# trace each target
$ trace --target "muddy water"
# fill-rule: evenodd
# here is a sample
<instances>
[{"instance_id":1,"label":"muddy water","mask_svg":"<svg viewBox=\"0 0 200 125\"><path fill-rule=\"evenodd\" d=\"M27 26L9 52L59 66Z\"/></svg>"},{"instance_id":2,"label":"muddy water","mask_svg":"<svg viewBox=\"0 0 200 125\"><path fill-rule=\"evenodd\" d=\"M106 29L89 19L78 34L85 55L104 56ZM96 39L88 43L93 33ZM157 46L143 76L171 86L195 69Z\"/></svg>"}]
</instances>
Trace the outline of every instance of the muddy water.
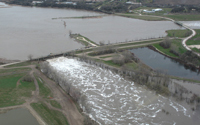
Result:
<instances>
[{"instance_id":1,"label":"muddy water","mask_svg":"<svg viewBox=\"0 0 200 125\"><path fill-rule=\"evenodd\" d=\"M194 29L200 29L200 21L181 21L182 23Z\"/></svg>"},{"instance_id":2,"label":"muddy water","mask_svg":"<svg viewBox=\"0 0 200 125\"><path fill-rule=\"evenodd\" d=\"M192 71L193 70L187 69L183 66L185 65L180 64L169 58L164 56L161 54L147 48L137 48L139 49L135 49L129 50L132 52L144 63L152 68L156 70L157 69L162 70L168 73L169 75L176 76L184 78L187 78L196 80L200 80L200 73Z\"/></svg>"},{"instance_id":3,"label":"muddy water","mask_svg":"<svg viewBox=\"0 0 200 125\"><path fill-rule=\"evenodd\" d=\"M14 109L2 114L0 114L0 125L39 125L36 119L32 116L28 110L21 108L19 109Z\"/></svg>"},{"instance_id":4,"label":"muddy water","mask_svg":"<svg viewBox=\"0 0 200 125\"><path fill-rule=\"evenodd\" d=\"M151 21L151 22L134 19L127 18L115 16L106 16L101 18L81 19L53 19L51 18L68 17L75 17L86 16L103 15L103 14L92 12L86 11L82 11L67 9L40 8L32 7L10 6L9 8L0 8L0 58L17 59L26 60L29 54L31 54L35 57L45 56L51 53L58 53L76 49L83 47L82 45L77 43L72 39L69 38L69 32L71 29L72 33L79 33L87 37L96 42L103 41L112 43L130 40L151 38L165 36L165 30L171 29L175 29L180 28L171 22L165 21ZM4 6L6 5L0 2L0 5ZM64 25L64 20L66 23L66 28Z\"/></svg>"},{"instance_id":5,"label":"muddy water","mask_svg":"<svg viewBox=\"0 0 200 125\"><path fill-rule=\"evenodd\" d=\"M154 94L154 92L147 90L144 87L138 86L133 82L124 79L118 75L111 72L112 71L107 70L82 62L72 59L62 57L55 59L49 60L50 65L54 67L60 74L64 74L65 76L73 86L80 89L88 98L88 102L92 110L89 115L94 119L101 124L114 125L112 124L121 125L153 124L160 125L189 125L187 124L197 125L200 123L200 119L198 115L199 111L193 112L191 109L191 107L183 102L176 102L170 99Z\"/></svg>"}]
</instances>

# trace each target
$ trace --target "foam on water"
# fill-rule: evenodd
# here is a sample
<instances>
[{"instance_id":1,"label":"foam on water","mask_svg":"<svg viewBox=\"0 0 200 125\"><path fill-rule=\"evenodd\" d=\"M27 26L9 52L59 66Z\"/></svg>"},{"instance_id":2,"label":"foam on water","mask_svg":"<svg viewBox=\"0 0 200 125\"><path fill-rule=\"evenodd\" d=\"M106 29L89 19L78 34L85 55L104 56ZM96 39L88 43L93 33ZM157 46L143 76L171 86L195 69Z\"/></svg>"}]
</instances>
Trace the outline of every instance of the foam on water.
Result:
<instances>
[{"instance_id":1,"label":"foam on water","mask_svg":"<svg viewBox=\"0 0 200 125\"><path fill-rule=\"evenodd\" d=\"M180 122L175 120L181 118L187 119L190 118L190 114L189 114L187 109L181 105L167 98L160 96L156 95L152 92L145 89L146 88L135 86L134 82L126 80L117 74L112 73L111 71L107 70L79 61L75 59L71 59L62 57L56 59L48 60L49 64L61 73L65 75L68 80L72 83L72 85L80 89L82 93L84 93L88 98L88 103L91 104L92 112L89 116L97 121L101 124L124 125L131 124L129 125L142 124L154 124L156 125L164 123L170 124L172 125ZM167 115L161 111L166 108L173 115Z\"/></svg>"},{"instance_id":2,"label":"foam on water","mask_svg":"<svg viewBox=\"0 0 200 125\"><path fill-rule=\"evenodd\" d=\"M200 21L181 21L181 22L190 27L194 29L200 29Z\"/></svg>"}]
</instances>

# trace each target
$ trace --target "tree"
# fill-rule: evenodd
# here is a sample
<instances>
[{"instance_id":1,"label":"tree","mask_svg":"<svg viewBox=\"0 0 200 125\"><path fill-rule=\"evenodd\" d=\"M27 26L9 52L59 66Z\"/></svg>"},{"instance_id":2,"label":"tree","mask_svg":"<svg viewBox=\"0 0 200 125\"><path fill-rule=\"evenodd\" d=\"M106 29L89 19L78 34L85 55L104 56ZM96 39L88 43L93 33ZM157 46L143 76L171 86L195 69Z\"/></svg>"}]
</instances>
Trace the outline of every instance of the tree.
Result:
<instances>
[{"instance_id":1,"label":"tree","mask_svg":"<svg viewBox=\"0 0 200 125\"><path fill-rule=\"evenodd\" d=\"M164 39L159 45L166 49L171 47L171 41L168 37Z\"/></svg>"},{"instance_id":2,"label":"tree","mask_svg":"<svg viewBox=\"0 0 200 125\"><path fill-rule=\"evenodd\" d=\"M33 55L31 54L29 54L28 57L28 58L31 62Z\"/></svg>"}]
</instances>

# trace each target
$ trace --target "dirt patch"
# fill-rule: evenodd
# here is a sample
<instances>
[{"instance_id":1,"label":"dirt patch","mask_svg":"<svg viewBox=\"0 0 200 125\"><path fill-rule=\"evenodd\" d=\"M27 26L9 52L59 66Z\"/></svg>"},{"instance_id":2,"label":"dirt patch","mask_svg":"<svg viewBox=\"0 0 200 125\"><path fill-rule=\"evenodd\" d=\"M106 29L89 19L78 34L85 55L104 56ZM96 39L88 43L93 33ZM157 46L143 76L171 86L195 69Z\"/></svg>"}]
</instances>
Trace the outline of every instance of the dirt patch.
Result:
<instances>
[{"instance_id":1,"label":"dirt patch","mask_svg":"<svg viewBox=\"0 0 200 125\"><path fill-rule=\"evenodd\" d=\"M198 41L200 40L200 37L198 37L193 40Z\"/></svg>"}]
</instances>

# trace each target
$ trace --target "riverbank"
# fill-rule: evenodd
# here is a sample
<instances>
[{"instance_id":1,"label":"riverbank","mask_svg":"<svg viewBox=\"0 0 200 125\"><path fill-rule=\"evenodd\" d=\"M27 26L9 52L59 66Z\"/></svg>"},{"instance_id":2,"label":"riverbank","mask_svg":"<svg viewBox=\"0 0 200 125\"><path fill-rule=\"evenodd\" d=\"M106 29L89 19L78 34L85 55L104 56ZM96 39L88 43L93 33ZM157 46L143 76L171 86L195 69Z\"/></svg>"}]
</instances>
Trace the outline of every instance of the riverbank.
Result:
<instances>
[{"instance_id":1,"label":"riverbank","mask_svg":"<svg viewBox=\"0 0 200 125\"><path fill-rule=\"evenodd\" d=\"M170 30L168 36L173 38L173 37L177 38L173 40L169 40L170 46L171 47L165 48L159 44L153 44L150 48L166 56L182 63L187 67L191 68L193 70L198 69L196 70L200 70L200 64L198 60L200 60L200 58L196 55L198 55L198 49L192 53L189 51L184 47L182 39L186 40L184 39L186 38L181 38L184 37L189 38L187 37L192 35L194 34L190 34L187 30ZM189 41L185 44L191 45L191 44L195 46L196 45L199 43L194 40L198 38L198 36L199 35L195 35L192 39L188 40ZM185 56L189 56L187 55L190 54L190 56L194 56L194 58L192 59L184 59L183 55ZM199 32L200 30L196 30L197 34L199 34ZM179 38L181 40L178 40L178 36ZM183 33L182 35L179 33Z\"/></svg>"},{"instance_id":2,"label":"riverbank","mask_svg":"<svg viewBox=\"0 0 200 125\"><path fill-rule=\"evenodd\" d=\"M153 91L157 88L161 87L160 90L165 91L161 86L156 86L156 84L152 84L146 81L149 75L147 74L148 70L138 70L142 72L137 72L136 71L134 75L132 70L131 72L129 67L127 70L116 69L110 66L111 68L103 63L95 60L89 59L83 57L79 58L67 57L62 57L49 60L48 59L49 65L53 66L51 68L55 70L56 69L58 76L61 72L64 75L58 79L63 77L68 79L66 83L60 82L58 83L66 89L70 86L76 87L82 94L86 94L90 97L86 104L92 101L91 105L88 107L92 108L90 113L92 117L102 123L109 121L105 120L101 120L99 121L98 117L102 117L94 115L95 111L99 111L98 114L100 114L105 111L100 112L98 107L102 107L101 105L105 106L106 111L111 111L106 109L117 100L115 98L121 95L120 99L124 98L130 95L125 93L128 93L130 88L139 87L137 90L140 88L146 88L145 86L153 87L153 89L147 88L146 92L152 91L150 92L155 93L157 92ZM191 100L191 108L186 110L191 112L194 105L194 110L196 110L195 104L192 104L193 99L192 95L186 93L189 91L185 91L185 88L179 86L174 83L171 83L176 85L173 88L170 83L168 88L172 88L175 94L169 95L168 97L174 96L177 100L176 104L181 104L182 106L186 104L184 99ZM159 81L160 85L164 81L166 81L158 76L150 77L149 76L148 80L152 80L152 82ZM143 98L139 95L135 101L139 102L130 104L142 104L146 105L146 102L142 103L141 102ZM115 112L118 108L122 107L121 103L116 103L121 105L117 108L110 110ZM116 94L112 91L115 91L114 86L117 86L118 90ZM130 122L125 117L123 122ZM122 82L118 83L121 79L129 82ZM122 102L123 105L129 105L129 101L125 104ZM172 112L168 110L163 107L166 111L172 113ZM133 76L136 75L132 80L130 76ZM132 88L130 92L135 92ZM106 119L110 119L111 114ZM185 94L187 94L187 99L185 98ZM164 97L166 96L161 96L157 93L160 97ZM130 94L132 98L134 94ZM180 94L184 95L181 98ZM98 103L94 100L99 100ZM103 91L107 92L109 93L103 93ZM133 110L138 108L136 106ZM121 73L121 76L117 75ZM122 89L126 89L123 92ZM127 110L125 107L123 110ZM111 76L112 80L109 79ZM93 77L98 77L94 79ZM108 82L103 82L106 80ZM140 92L145 92L144 90ZM97 94L100 96L95 96ZM179 101L182 99L183 101ZM150 103L151 105L154 103ZM112 102L108 101L111 100ZM95 99L92 98L95 97ZM53 73L55 72L50 72ZM122 112L117 112L120 113Z\"/></svg>"},{"instance_id":3,"label":"riverbank","mask_svg":"<svg viewBox=\"0 0 200 125\"><path fill-rule=\"evenodd\" d=\"M39 64L36 62L24 62L20 64L16 64L2 68L1 66L0 74L1 88L0 86L1 91L1 95L0 99L2 103L0 105L0 110L10 109L22 107L27 108L38 121L38 123L43 125L46 124L61 124L59 123L66 124L72 124L83 125L83 118L78 111L72 100L68 96L56 83L47 78L39 71L35 68ZM28 81L30 80L31 82L24 82L25 78ZM46 114L41 115L42 112ZM42 107L39 111L38 109Z\"/></svg>"}]
</instances>

